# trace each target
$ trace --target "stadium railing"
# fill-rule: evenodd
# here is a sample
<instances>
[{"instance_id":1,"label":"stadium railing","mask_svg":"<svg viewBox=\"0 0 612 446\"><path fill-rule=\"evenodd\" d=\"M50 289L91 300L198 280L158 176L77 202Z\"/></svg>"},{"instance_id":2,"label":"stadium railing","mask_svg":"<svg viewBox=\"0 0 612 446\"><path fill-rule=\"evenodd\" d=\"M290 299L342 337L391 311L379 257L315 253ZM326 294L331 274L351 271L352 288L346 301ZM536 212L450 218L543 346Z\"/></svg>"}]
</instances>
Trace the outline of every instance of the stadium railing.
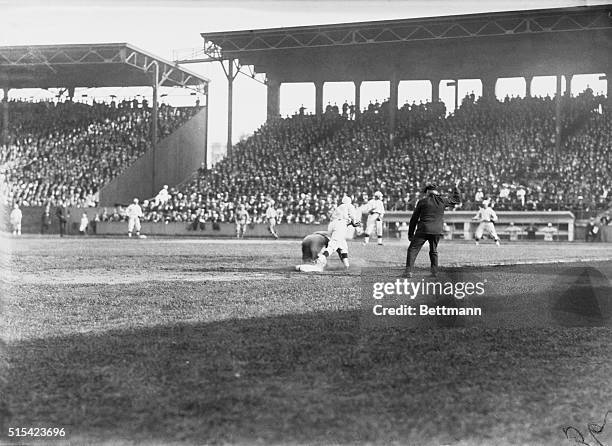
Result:
<instances>
[{"instance_id":1,"label":"stadium railing","mask_svg":"<svg viewBox=\"0 0 612 446\"><path fill-rule=\"evenodd\" d=\"M495 227L499 235L507 238L505 231L511 221L522 230L529 224L534 224L538 229L536 236L541 239L544 234L540 231L550 222L559 230L554 240L584 240L584 227L577 222L571 212L564 211L554 212L521 212L501 211L497 213L499 220ZM204 230L191 230L189 222L154 223L143 222L143 233L150 235L223 237L235 237L235 225L231 223L219 223L219 229L213 229L213 222L207 222ZM453 238L457 239L472 240L477 223L472 221L474 211L446 211L444 220L451 227ZM327 229L327 225L303 224L279 224L277 229L281 237L299 238L316 231ZM40 233L41 223L42 207L23 207L22 233L26 234L31 233ZM390 211L385 216L386 236L399 236L396 224L409 223L412 212ZM93 222L95 215L101 215L103 208L69 208L70 217L68 225L68 233L77 234L76 228L83 212L87 213L89 220ZM101 222L97 222L96 233L100 235L124 235L127 231L127 222ZM271 237L266 224L249 225L247 237ZM612 225L601 228L601 241L612 242ZM0 230L9 232L8 215L10 209L6 208L0 223ZM51 210L52 223L49 233L55 235L58 231L58 225L54 206ZM524 231L520 238L525 238Z\"/></svg>"},{"instance_id":2,"label":"stadium railing","mask_svg":"<svg viewBox=\"0 0 612 446\"><path fill-rule=\"evenodd\" d=\"M558 230L556 239L561 240L573 241L575 238L575 218L574 214L568 211L532 211L528 212L522 211L497 211L498 221L495 225L499 235L503 236L510 222L522 229L531 224L541 229L549 223L552 223ZM454 238L469 240L473 239L478 223L471 220L477 214L473 211L447 211L444 216L444 220L450 227ZM390 211L385 214L385 220L389 228L394 231L395 223L409 222L412 215L411 211ZM536 231L536 236L541 236L544 234L540 231Z\"/></svg>"}]
</instances>

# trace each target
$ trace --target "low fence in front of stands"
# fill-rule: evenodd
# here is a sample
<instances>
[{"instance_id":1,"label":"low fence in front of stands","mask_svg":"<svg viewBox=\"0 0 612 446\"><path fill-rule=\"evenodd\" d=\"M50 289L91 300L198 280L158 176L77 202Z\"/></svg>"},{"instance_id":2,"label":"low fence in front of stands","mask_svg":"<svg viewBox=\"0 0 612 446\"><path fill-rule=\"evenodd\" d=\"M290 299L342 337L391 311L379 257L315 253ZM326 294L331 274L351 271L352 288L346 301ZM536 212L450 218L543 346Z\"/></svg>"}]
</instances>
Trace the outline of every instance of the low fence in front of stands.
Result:
<instances>
[{"instance_id":1,"label":"low fence in front of stands","mask_svg":"<svg viewBox=\"0 0 612 446\"><path fill-rule=\"evenodd\" d=\"M232 223L221 223L215 224L208 222L202 227L193 230L193 224L186 222L152 223L144 221L141 225L141 233L146 235L167 236L190 236L213 237L236 237L236 225ZM322 231L327 230L327 225L303 224L280 224L276 226L276 230L280 237L287 238L302 238L316 231ZM98 222L97 227L97 234L110 235L123 235L127 234L127 222ZM271 237L271 233L268 230L268 226L263 224L253 224L247 225L245 237Z\"/></svg>"},{"instance_id":2,"label":"low fence in front of stands","mask_svg":"<svg viewBox=\"0 0 612 446\"><path fill-rule=\"evenodd\" d=\"M51 223L48 228L43 228L43 219L44 207L34 206L30 207L22 207L22 234L59 234L59 221L55 213L57 208L53 207L50 208ZM90 222L89 233L93 234L97 232L93 222L96 215L100 215L103 209L97 208L78 208L68 208L68 219L66 227L68 234L78 234L79 223L83 214L87 215ZM11 208L6 208L2 215L2 219L0 222L0 229L7 232L11 231L9 219Z\"/></svg>"},{"instance_id":3,"label":"low fence in front of stands","mask_svg":"<svg viewBox=\"0 0 612 446\"><path fill-rule=\"evenodd\" d=\"M569 212L498 212L499 222L496 226L500 236L505 237L505 230L512 221L519 229L534 223L538 229L536 233L536 238L541 239L545 236L541 231L550 221L558 230L555 240L574 241L576 233L574 216ZM220 223L216 225L207 222L203 228L193 229L191 223L149 223L145 222L142 226L142 233L150 235L232 237L236 235L234 223ZM447 238L471 240L478 224L472 221L475 212L457 211L445 213L445 220L450 228ZM407 238L406 226L401 223L409 223L412 212L388 212L385 216L385 237ZM327 225L305 224L278 224L276 229L280 237L287 238L299 238L313 232L327 229ZM109 222L105 223L99 222L98 227L98 234L116 235L125 234L127 230L127 223ZM271 237L266 224L253 224L247 227L246 237ZM526 238L526 234L519 234L519 238ZM612 227L609 239L612 241Z\"/></svg>"},{"instance_id":4,"label":"low fence in front of stands","mask_svg":"<svg viewBox=\"0 0 612 446\"><path fill-rule=\"evenodd\" d=\"M550 223L559 230L554 240L574 241L576 233L574 214L567 211L549 212L529 211L496 211L499 220L495 225L497 233L503 238L509 237L505 233L511 222L517 227L524 230L519 234L519 239L526 238L525 228L532 224L536 226L536 239L543 239L544 234L541 230ZM475 211L449 211L444 214L444 219L450 230L446 238L471 240L479 223L472 221ZM412 211L392 211L385 215L386 225L393 231L393 227L409 221L412 215ZM400 231L400 238L403 232Z\"/></svg>"},{"instance_id":5,"label":"low fence in front of stands","mask_svg":"<svg viewBox=\"0 0 612 446\"><path fill-rule=\"evenodd\" d=\"M585 240L585 232L586 220L576 220L571 212L524 212L498 211L499 222L495 225L501 239L508 238L506 230L510 222L522 229L531 224L537 226L536 239L543 239L542 229L550 222L559 230L554 240L581 241ZM207 222L203 228L192 229L192 224L187 222L157 223L142 222L142 234L164 236L235 237L235 225L231 223L221 223L217 225ZM78 234L79 221L83 213L87 213L90 223L87 234L110 235L123 235L127 233L127 222L94 222L95 214L100 215L102 208L71 208L67 231L69 236ZM445 220L450 229L447 238L471 240L478 224L471 220L474 215L473 211L446 211ZM390 211L384 217L385 237L398 238L407 238L406 226L401 223L409 223L412 212ZM327 229L327 225L307 224L277 224L277 231L282 238L300 238L312 232ZM36 207L23 208L22 233L41 233L41 218L44 208ZM247 227L246 237L271 237L266 224L253 224ZM59 234L59 226L54 207L51 209L52 222L47 234ZM600 241L612 242L612 225L600 229ZM4 231L10 231L7 211L3 217L1 226ZM527 236L525 231L519 234L519 239L525 239Z\"/></svg>"}]
</instances>

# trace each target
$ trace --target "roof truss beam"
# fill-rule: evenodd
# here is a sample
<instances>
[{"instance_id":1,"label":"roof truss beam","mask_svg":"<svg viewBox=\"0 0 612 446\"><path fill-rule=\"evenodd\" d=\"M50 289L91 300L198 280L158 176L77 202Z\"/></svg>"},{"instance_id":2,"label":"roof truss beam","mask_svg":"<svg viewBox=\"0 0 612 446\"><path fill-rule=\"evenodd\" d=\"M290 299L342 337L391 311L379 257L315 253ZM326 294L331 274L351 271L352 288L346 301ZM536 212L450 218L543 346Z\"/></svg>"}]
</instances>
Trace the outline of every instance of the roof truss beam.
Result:
<instances>
[{"instance_id":1,"label":"roof truss beam","mask_svg":"<svg viewBox=\"0 0 612 446\"><path fill-rule=\"evenodd\" d=\"M612 22L606 10L562 11L553 12L527 13L511 15L507 14L489 15L479 18L475 17L437 20L414 20L376 23L372 22L359 25L348 25L309 27L251 31L247 33L237 32L203 34L205 52L215 60L233 58L237 57L235 53L293 49L403 42L514 35L534 34L612 29Z\"/></svg>"}]
</instances>

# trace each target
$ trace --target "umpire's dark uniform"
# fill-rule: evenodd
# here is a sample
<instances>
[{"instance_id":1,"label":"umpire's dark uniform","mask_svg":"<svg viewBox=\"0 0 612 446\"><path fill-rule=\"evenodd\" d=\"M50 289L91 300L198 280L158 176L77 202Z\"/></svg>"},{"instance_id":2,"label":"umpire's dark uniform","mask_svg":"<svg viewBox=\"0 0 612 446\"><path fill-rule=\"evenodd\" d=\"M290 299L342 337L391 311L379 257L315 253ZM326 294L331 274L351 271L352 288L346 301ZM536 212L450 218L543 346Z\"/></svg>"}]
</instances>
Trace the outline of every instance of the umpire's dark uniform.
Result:
<instances>
[{"instance_id":1,"label":"umpire's dark uniform","mask_svg":"<svg viewBox=\"0 0 612 446\"><path fill-rule=\"evenodd\" d=\"M411 242L407 252L406 267L406 271L409 275L413 270L417 255L426 241L429 243L429 253L431 264L431 270L434 275L437 273L438 263L437 245L443 234L443 218L445 207L453 206L461 202L461 195L458 187L455 187L453 194L450 198L441 196L437 190L436 184L428 184L425 188L426 197L418 201L410 221L408 235Z\"/></svg>"},{"instance_id":2,"label":"umpire's dark uniform","mask_svg":"<svg viewBox=\"0 0 612 446\"><path fill-rule=\"evenodd\" d=\"M59 221L59 225L60 237L63 237L66 232L67 223L69 215L67 208L63 205L61 205L57 207L56 211L56 215Z\"/></svg>"}]
</instances>

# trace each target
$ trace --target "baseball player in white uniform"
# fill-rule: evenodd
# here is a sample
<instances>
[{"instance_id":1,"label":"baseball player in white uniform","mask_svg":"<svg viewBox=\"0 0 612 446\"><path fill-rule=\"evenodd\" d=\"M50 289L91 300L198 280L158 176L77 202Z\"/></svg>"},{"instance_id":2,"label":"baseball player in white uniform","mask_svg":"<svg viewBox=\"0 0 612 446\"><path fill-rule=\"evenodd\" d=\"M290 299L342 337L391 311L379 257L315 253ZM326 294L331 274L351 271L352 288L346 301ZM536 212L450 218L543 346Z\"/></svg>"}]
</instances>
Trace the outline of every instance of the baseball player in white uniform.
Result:
<instances>
[{"instance_id":1,"label":"baseball player in white uniform","mask_svg":"<svg viewBox=\"0 0 612 446\"><path fill-rule=\"evenodd\" d=\"M244 204L238 206L235 217L236 232L237 238L243 238L246 232L247 226L250 222L250 216Z\"/></svg>"},{"instance_id":2,"label":"baseball player in white uniform","mask_svg":"<svg viewBox=\"0 0 612 446\"><path fill-rule=\"evenodd\" d=\"M558 235L558 231L557 228L552 225L552 223L548 223L547 226L542 229L542 231L544 234L544 241L554 241L554 236Z\"/></svg>"},{"instance_id":3,"label":"baseball player in white uniform","mask_svg":"<svg viewBox=\"0 0 612 446\"><path fill-rule=\"evenodd\" d=\"M155 206L162 205L166 204L170 197L168 190L168 185L164 185L162 189L160 191L156 196L154 200L155 200Z\"/></svg>"},{"instance_id":4,"label":"baseball player in white uniform","mask_svg":"<svg viewBox=\"0 0 612 446\"><path fill-rule=\"evenodd\" d=\"M22 211L20 210L19 205L15 203L9 217L12 228L13 235L21 235L22 215Z\"/></svg>"},{"instance_id":5,"label":"baseball player in white uniform","mask_svg":"<svg viewBox=\"0 0 612 446\"><path fill-rule=\"evenodd\" d=\"M141 230L140 218L143 217L143 213L141 207L140 207L138 198L134 198L133 203L128 206L126 212L128 219L128 237L132 237L132 233L135 229L137 237L140 237L140 228Z\"/></svg>"},{"instance_id":6,"label":"baseball player in white uniform","mask_svg":"<svg viewBox=\"0 0 612 446\"><path fill-rule=\"evenodd\" d=\"M383 245L382 237L383 235L383 221L382 221L385 211L382 199L383 195L381 191L375 191L373 199L369 200L366 205L362 209L363 213L368 213L368 214L365 232L364 244L368 244L370 236L375 229L378 241L378 245Z\"/></svg>"},{"instance_id":7,"label":"baseball player in white uniform","mask_svg":"<svg viewBox=\"0 0 612 446\"><path fill-rule=\"evenodd\" d=\"M340 256L346 269L349 269L348 251L348 247L346 239L348 225L357 226L362 225L357 216L358 215L350 197L346 196L342 200L342 204L337 207L332 213L328 227L330 234L330 239L326 248L322 251L317 260L317 264L323 267L326 265L328 256L334 251L339 250Z\"/></svg>"},{"instance_id":8,"label":"baseball player in white uniform","mask_svg":"<svg viewBox=\"0 0 612 446\"><path fill-rule=\"evenodd\" d=\"M506 231L509 235L510 242L511 241L518 241L519 237L519 234L523 232L521 228L514 225L514 222L510 222L508 227Z\"/></svg>"},{"instance_id":9,"label":"baseball player in white uniform","mask_svg":"<svg viewBox=\"0 0 612 446\"><path fill-rule=\"evenodd\" d=\"M478 245L480 240L482 239L485 232L495 240L497 246L500 246L500 239L497 234L495 228L494 223L498 221L498 218L496 214L490 206L490 202L484 200L483 207L481 207L476 215L472 220L478 221L479 223L475 233L476 244Z\"/></svg>"},{"instance_id":10,"label":"baseball player in white uniform","mask_svg":"<svg viewBox=\"0 0 612 446\"><path fill-rule=\"evenodd\" d=\"M270 200L266 211L265 218L268 224L268 228L271 234L277 239L279 238L278 234L275 229L276 224L277 220L277 212L274 206L275 202L272 200Z\"/></svg>"}]
</instances>

